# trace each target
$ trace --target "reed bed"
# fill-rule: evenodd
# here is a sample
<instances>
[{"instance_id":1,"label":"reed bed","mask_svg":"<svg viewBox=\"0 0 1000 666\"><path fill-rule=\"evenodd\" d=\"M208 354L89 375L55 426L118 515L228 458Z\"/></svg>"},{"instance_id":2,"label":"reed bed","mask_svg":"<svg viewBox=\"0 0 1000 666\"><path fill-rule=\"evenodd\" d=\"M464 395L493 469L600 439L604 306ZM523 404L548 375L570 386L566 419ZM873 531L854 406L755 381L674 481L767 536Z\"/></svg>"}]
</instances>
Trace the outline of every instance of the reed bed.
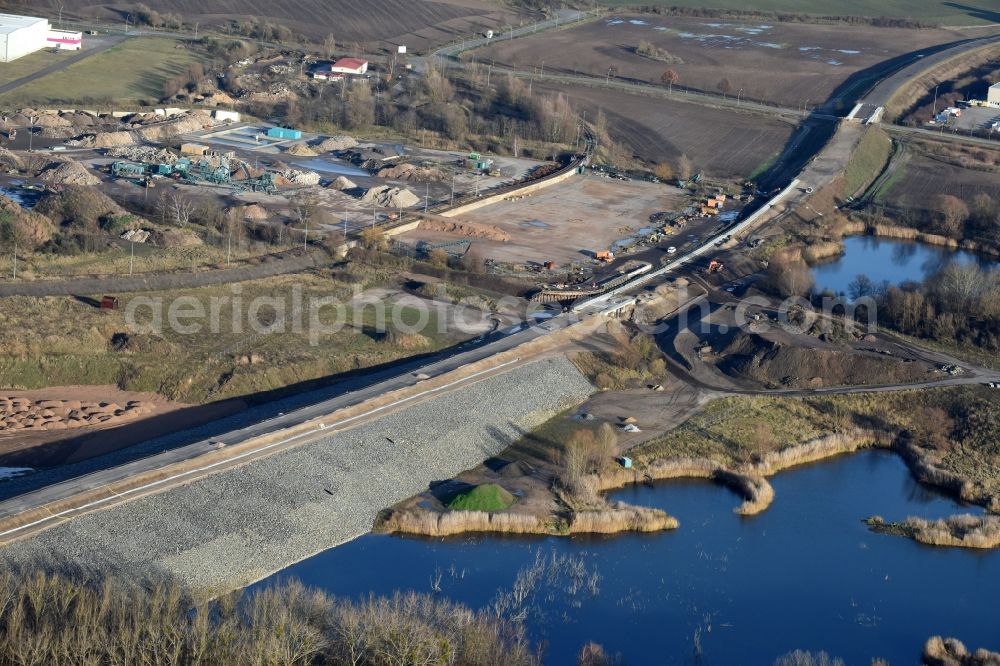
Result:
<instances>
[{"instance_id":1,"label":"reed bed","mask_svg":"<svg viewBox=\"0 0 1000 666\"><path fill-rule=\"evenodd\" d=\"M964 514L932 521L916 517L909 517L901 524L904 530L919 542L930 545L982 549L990 549L1000 547L1000 517L992 516L976 516Z\"/></svg>"},{"instance_id":2,"label":"reed bed","mask_svg":"<svg viewBox=\"0 0 1000 666\"><path fill-rule=\"evenodd\" d=\"M964 644L957 639L936 636L929 639L925 645L923 653L923 663L929 666L1000 666L1000 653L991 651L981 648L971 654Z\"/></svg>"}]
</instances>

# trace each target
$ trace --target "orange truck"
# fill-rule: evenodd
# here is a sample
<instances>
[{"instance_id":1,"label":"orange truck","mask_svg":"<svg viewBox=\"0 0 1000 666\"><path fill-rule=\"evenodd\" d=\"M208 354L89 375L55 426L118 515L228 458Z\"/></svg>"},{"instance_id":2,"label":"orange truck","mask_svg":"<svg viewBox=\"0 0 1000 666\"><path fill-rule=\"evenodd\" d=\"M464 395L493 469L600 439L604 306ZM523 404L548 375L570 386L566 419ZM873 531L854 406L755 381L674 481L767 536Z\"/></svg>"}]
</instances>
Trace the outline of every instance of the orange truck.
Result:
<instances>
[{"instance_id":1,"label":"orange truck","mask_svg":"<svg viewBox=\"0 0 1000 666\"><path fill-rule=\"evenodd\" d=\"M597 251L595 254L595 258L599 261L606 263L611 263L614 259L614 254L609 251Z\"/></svg>"}]
</instances>

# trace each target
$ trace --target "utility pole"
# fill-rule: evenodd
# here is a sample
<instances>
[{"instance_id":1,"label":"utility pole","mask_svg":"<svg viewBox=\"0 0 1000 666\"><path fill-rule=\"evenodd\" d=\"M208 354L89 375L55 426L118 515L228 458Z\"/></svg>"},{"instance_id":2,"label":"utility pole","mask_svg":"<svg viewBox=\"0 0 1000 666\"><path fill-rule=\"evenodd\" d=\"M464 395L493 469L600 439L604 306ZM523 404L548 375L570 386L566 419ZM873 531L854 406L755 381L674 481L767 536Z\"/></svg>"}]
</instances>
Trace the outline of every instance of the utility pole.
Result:
<instances>
[{"instance_id":1,"label":"utility pole","mask_svg":"<svg viewBox=\"0 0 1000 666\"><path fill-rule=\"evenodd\" d=\"M479 181L481 174L477 172L476 176L475 189L475 195L478 199L479 195Z\"/></svg>"},{"instance_id":2,"label":"utility pole","mask_svg":"<svg viewBox=\"0 0 1000 666\"><path fill-rule=\"evenodd\" d=\"M455 189L455 175L453 172L452 179L451 188L451 192L450 205L452 206L454 205Z\"/></svg>"},{"instance_id":3,"label":"utility pole","mask_svg":"<svg viewBox=\"0 0 1000 666\"><path fill-rule=\"evenodd\" d=\"M29 127L29 145L28 152L32 152L33 138L33 130L34 126L37 121L37 117L33 116L28 120L30 120Z\"/></svg>"},{"instance_id":4,"label":"utility pole","mask_svg":"<svg viewBox=\"0 0 1000 666\"><path fill-rule=\"evenodd\" d=\"M933 116L936 116L937 114L936 108L937 106L938 91L939 85L935 87L935 91L933 109Z\"/></svg>"},{"instance_id":5,"label":"utility pole","mask_svg":"<svg viewBox=\"0 0 1000 666\"><path fill-rule=\"evenodd\" d=\"M228 231L227 242L227 266L231 264L231 244L232 230L231 223Z\"/></svg>"},{"instance_id":6,"label":"utility pole","mask_svg":"<svg viewBox=\"0 0 1000 666\"><path fill-rule=\"evenodd\" d=\"M305 252L307 249L308 237L308 218L303 220L304 224L304 233L303 248Z\"/></svg>"},{"instance_id":7,"label":"utility pole","mask_svg":"<svg viewBox=\"0 0 1000 666\"><path fill-rule=\"evenodd\" d=\"M129 276L131 277L133 273L134 259L134 241L130 241L131 250L130 257L130 261Z\"/></svg>"},{"instance_id":8,"label":"utility pole","mask_svg":"<svg viewBox=\"0 0 1000 666\"><path fill-rule=\"evenodd\" d=\"M424 211L425 215L427 214L429 206L429 184L425 184L425 204Z\"/></svg>"},{"instance_id":9,"label":"utility pole","mask_svg":"<svg viewBox=\"0 0 1000 666\"><path fill-rule=\"evenodd\" d=\"M16 282L17 258L17 245L15 241L14 245L13 262L13 274L12 281Z\"/></svg>"},{"instance_id":10,"label":"utility pole","mask_svg":"<svg viewBox=\"0 0 1000 666\"><path fill-rule=\"evenodd\" d=\"M348 230L348 222L347 213L345 210L344 215L344 238L345 242L347 240Z\"/></svg>"}]
</instances>

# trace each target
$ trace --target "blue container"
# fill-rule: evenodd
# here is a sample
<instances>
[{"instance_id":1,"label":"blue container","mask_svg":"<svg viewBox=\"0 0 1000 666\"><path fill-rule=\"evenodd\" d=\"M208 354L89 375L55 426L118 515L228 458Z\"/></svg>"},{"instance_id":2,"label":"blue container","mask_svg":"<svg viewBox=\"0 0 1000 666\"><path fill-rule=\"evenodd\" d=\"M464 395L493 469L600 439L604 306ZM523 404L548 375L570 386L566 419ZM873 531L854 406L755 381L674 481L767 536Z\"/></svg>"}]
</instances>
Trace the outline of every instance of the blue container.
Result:
<instances>
[{"instance_id":1,"label":"blue container","mask_svg":"<svg viewBox=\"0 0 1000 666\"><path fill-rule=\"evenodd\" d=\"M302 138L302 131L286 128L275 127L273 128L269 128L266 135L271 138L285 139L298 140Z\"/></svg>"}]
</instances>

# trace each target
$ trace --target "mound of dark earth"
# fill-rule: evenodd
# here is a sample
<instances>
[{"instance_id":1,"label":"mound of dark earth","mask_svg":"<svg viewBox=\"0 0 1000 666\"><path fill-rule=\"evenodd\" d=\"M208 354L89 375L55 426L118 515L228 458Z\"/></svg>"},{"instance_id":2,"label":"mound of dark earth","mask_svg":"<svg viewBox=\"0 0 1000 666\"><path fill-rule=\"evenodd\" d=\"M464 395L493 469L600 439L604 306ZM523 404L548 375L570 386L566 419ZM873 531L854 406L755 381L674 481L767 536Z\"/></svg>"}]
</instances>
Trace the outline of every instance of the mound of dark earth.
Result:
<instances>
[{"instance_id":1,"label":"mound of dark earth","mask_svg":"<svg viewBox=\"0 0 1000 666\"><path fill-rule=\"evenodd\" d=\"M827 347L810 348L793 346L764 339L760 335L740 333L718 355L717 367L731 377L771 386L781 386L791 388L815 388L827 386L854 386L904 383L927 379L930 367L921 362L857 351L845 346L841 348Z\"/></svg>"}]
</instances>

